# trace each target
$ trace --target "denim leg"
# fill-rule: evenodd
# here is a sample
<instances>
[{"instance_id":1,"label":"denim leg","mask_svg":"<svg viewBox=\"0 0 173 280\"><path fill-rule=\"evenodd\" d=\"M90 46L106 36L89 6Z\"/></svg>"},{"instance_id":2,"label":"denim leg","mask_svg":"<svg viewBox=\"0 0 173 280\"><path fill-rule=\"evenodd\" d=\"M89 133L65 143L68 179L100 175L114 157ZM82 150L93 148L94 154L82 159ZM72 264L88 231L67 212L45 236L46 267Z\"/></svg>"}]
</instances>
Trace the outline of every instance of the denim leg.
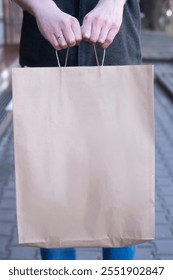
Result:
<instances>
[{"instance_id":1,"label":"denim leg","mask_svg":"<svg viewBox=\"0 0 173 280\"><path fill-rule=\"evenodd\" d=\"M106 260L133 260L135 257L136 246L128 246L130 247L113 248L103 248L103 259Z\"/></svg>"},{"instance_id":2,"label":"denim leg","mask_svg":"<svg viewBox=\"0 0 173 280\"><path fill-rule=\"evenodd\" d=\"M54 249L41 248L40 251L41 255L41 259L44 260L75 260L76 258L76 252L75 248L64 248L60 249L52 248Z\"/></svg>"}]
</instances>

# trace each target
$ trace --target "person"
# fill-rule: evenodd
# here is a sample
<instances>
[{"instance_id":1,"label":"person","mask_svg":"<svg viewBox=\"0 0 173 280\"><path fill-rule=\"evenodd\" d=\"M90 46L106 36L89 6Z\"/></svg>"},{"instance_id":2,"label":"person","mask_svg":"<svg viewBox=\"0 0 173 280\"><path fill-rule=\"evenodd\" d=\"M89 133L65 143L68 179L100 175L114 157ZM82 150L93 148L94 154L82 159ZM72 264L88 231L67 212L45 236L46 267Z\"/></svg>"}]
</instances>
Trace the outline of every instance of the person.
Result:
<instances>
[{"instance_id":1,"label":"person","mask_svg":"<svg viewBox=\"0 0 173 280\"><path fill-rule=\"evenodd\" d=\"M55 48L58 52L61 65L64 65L66 54L66 49L70 47L67 66L91 66L96 65L95 55L92 45L96 43L99 61L103 54L103 49L106 49L106 55L104 65L120 65L141 64L140 27L140 16L139 1L135 0L44 0L40 1L30 0L14 0L19 6L23 8L23 21L21 33L20 50L20 62L21 66L38 67L57 67L57 59L55 53ZM120 248L103 248L103 259L115 260L122 259L134 259L135 255L135 246ZM76 259L76 248L58 249L47 249L41 248L41 255L42 259L63 259L65 260Z\"/></svg>"}]
</instances>

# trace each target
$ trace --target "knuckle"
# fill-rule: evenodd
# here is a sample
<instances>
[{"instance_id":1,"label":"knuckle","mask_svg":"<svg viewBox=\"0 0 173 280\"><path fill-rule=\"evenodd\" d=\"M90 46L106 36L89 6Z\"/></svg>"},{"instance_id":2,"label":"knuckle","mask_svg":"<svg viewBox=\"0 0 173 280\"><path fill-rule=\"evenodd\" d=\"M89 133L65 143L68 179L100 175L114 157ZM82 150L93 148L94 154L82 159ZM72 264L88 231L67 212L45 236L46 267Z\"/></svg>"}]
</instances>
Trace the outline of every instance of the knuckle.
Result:
<instances>
[{"instance_id":1,"label":"knuckle","mask_svg":"<svg viewBox=\"0 0 173 280\"><path fill-rule=\"evenodd\" d=\"M56 50L60 50L60 48L59 44L55 43L52 44L53 46Z\"/></svg>"},{"instance_id":2,"label":"knuckle","mask_svg":"<svg viewBox=\"0 0 173 280\"><path fill-rule=\"evenodd\" d=\"M84 33L83 32L82 36L84 40L89 40L90 38L90 36L88 34Z\"/></svg>"},{"instance_id":3,"label":"knuckle","mask_svg":"<svg viewBox=\"0 0 173 280\"><path fill-rule=\"evenodd\" d=\"M74 40L69 40L68 45L70 46L74 46L76 43L76 41Z\"/></svg>"},{"instance_id":4,"label":"knuckle","mask_svg":"<svg viewBox=\"0 0 173 280\"><path fill-rule=\"evenodd\" d=\"M47 39L50 43L55 49L58 49L59 45L56 39L52 36L51 38L47 38Z\"/></svg>"},{"instance_id":5,"label":"knuckle","mask_svg":"<svg viewBox=\"0 0 173 280\"><path fill-rule=\"evenodd\" d=\"M94 37L91 37L90 40L92 43L96 43L97 41L98 40Z\"/></svg>"},{"instance_id":6,"label":"knuckle","mask_svg":"<svg viewBox=\"0 0 173 280\"><path fill-rule=\"evenodd\" d=\"M64 49L68 47L67 44L63 43L65 44L61 44L60 46L63 50Z\"/></svg>"},{"instance_id":7,"label":"knuckle","mask_svg":"<svg viewBox=\"0 0 173 280\"><path fill-rule=\"evenodd\" d=\"M81 40L82 39L76 39L76 43L77 45L80 44Z\"/></svg>"},{"instance_id":8,"label":"knuckle","mask_svg":"<svg viewBox=\"0 0 173 280\"><path fill-rule=\"evenodd\" d=\"M103 39L99 39L98 42L98 43L102 45L104 42L104 40Z\"/></svg>"},{"instance_id":9,"label":"knuckle","mask_svg":"<svg viewBox=\"0 0 173 280\"><path fill-rule=\"evenodd\" d=\"M68 19L63 19L65 20L61 20L60 23L60 27L63 28L64 28L69 25L69 23Z\"/></svg>"},{"instance_id":10,"label":"knuckle","mask_svg":"<svg viewBox=\"0 0 173 280\"><path fill-rule=\"evenodd\" d=\"M91 16L89 14L85 16L84 19L85 21L90 22L91 22Z\"/></svg>"},{"instance_id":11,"label":"knuckle","mask_svg":"<svg viewBox=\"0 0 173 280\"><path fill-rule=\"evenodd\" d=\"M110 44L104 43L101 47L104 49L106 49L109 45Z\"/></svg>"},{"instance_id":12,"label":"knuckle","mask_svg":"<svg viewBox=\"0 0 173 280\"><path fill-rule=\"evenodd\" d=\"M103 21L103 25L106 26L110 25L110 23L108 19L104 19Z\"/></svg>"},{"instance_id":13,"label":"knuckle","mask_svg":"<svg viewBox=\"0 0 173 280\"><path fill-rule=\"evenodd\" d=\"M97 14L94 18L95 23L96 22L99 21L99 16Z\"/></svg>"},{"instance_id":14,"label":"knuckle","mask_svg":"<svg viewBox=\"0 0 173 280\"><path fill-rule=\"evenodd\" d=\"M59 46L58 43L55 43L53 44L54 48L58 49Z\"/></svg>"},{"instance_id":15,"label":"knuckle","mask_svg":"<svg viewBox=\"0 0 173 280\"><path fill-rule=\"evenodd\" d=\"M70 20L72 24L78 24L78 20L74 17L70 17L72 18Z\"/></svg>"},{"instance_id":16,"label":"knuckle","mask_svg":"<svg viewBox=\"0 0 173 280\"><path fill-rule=\"evenodd\" d=\"M80 42L82 40L82 36L80 35L76 37L76 41Z\"/></svg>"},{"instance_id":17,"label":"knuckle","mask_svg":"<svg viewBox=\"0 0 173 280\"><path fill-rule=\"evenodd\" d=\"M95 16L93 22L95 23L93 24L97 24L101 23L102 20L101 20L99 16Z\"/></svg>"},{"instance_id":18,"label":"knuckle","mask_svg":"<svg viewBox=\"0 0 173 280\"><path fill-rule=\"evenodd\" d=\"M110 20L107 18L103 18L99 15L97 15L96 17L95 15L94 22L97 26L98 25L103 26L101 27L106 26L106 27L110 26Z\"/></svg>"},{"instance_id":19,"label":"knuckle","mask_svg":"<svg viewBox=\"0 0 173 280\"><path fill-rule=\"evenodd\" d=\"M107 41L110 45L113 41L113 39L112 38L108 38L108 41Z\"/></svg>"},{"instance_id":20,"label":"knuckle","mask_svg":"<svg viewBox=\"0 0 173 280\"><path fill-rule=\"evenodd\" d=\"M104 44L99 42L98 45L100 48L104 49Z\"/></svg>"},{"instance_id":21,"label":"knuckle","mask_svg":"<svg viewBox=\"0 0 173 280\"><path fill-rule=\"evenodd\" d=\"M64 23L64 20L61 19L59 22L59 24L61 27Z\"/></svg>"},{"instance_id":22,"label":"knuckle","mask_svg":"<svg viewBox=\"0 0 173 280\"><path fill-rule=\"evenodd\" d=\"M119 27L116 23L112 23L111 26L112 29L116 31L120 28Z\"/></svg>"},{"instance_id":23,"label":"knuckle","mask_svg":"<svg viewBox=\"0 0 173 280\"><path fill-rule=\"evenodd\" d=\"M107 44L111 44L113 40L111 38L107 38L106 42Z\"/></svg>"}]
</instances>

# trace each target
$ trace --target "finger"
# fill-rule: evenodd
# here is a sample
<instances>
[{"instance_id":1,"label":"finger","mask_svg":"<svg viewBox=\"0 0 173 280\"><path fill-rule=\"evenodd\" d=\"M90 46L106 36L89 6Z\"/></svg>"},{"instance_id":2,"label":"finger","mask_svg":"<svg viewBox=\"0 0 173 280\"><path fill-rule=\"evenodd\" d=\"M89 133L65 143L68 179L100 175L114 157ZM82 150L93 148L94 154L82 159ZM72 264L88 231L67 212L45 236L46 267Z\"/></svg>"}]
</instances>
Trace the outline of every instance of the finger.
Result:
<instances>
[{"instance_id":1,"label":"finger","mask_svg":"<svg viewBox=\"0 0 173 280\"><path fill-rule=\"evenodd\" d=\"M110 31L108 33L107 37L105 41L102 45L102 48L106 48L105 49L110 46L114 39L117 33L117 30L113 28L114 29L110 29Z\"/></svg>"},{"instance_id":2,"label":"finger","mask_svg":"<svg viewBox=\"0 0 173 280\"><path fill-rule=\"evenodd\" d=\"M60 48L63 49L68 48L68 45L62 31L60 33L56 34L55 35L55 36ZM62 35L64 36L61 36Z\"/></svg>"},{"instance_id":3,"label":"finger","mask_svg":"<svg viewBox=\"0 0 173 280\"><path fill-rule=\"evenodd\" d=\"M92 27L92 24L90 18L87 16L85 16L81 29L82 33L82 37L84 41L89 41L90 39Z\"/></svg>"},{"instance_id":4,"label":"finger","mask_svg":"<svg viewBox=\"0 0 173 280\"><path fill-rule=\"evenodd\" d=\"M57 50L61 50L61 49L55 35L53 33L51 37L49 40L49 41L53 47Z\"/></svg>"},{"instance_id":5,"label":"finger","mask_svg":"<svg viewBox=\"0 0 173 280\"><path fill-rule=\"evenodd\" d=\"M98 41L102 27L101 24L97 23L99 24L95 23L92 23L92 26L91 33L89 41L92 43L96 43Z\"/></svg>"},{"instance_id":6,"label":"finger","mask_svg":"<svg viewBox=\"0 0 173 280\"><path fill-rule=\"evenodd\" d=\"M74 33L70 25L67 26L67 24L62 30L64 37L65 42L66 40L67 47L71 47L75 45L76 45L76 41Z\"/></svg>"},{"instance_id":7,"label":"finger","mask_svg":"<svg viewBox=\"0 0 173 280\"><path fill-rule=\"evenodd\" d=\"M73 22L71 26L73 32L75 37L76 43L78 46L81 41L82 39L81 29L78 21L76 20L74 21Z\"/></svg>"},{"instance_id":8,"label":"finger","mask_svg":"<svg viewBox=\"0 0 173 280\"><path fill-rule=\"evenodd\" d=\"M105 42L109 32L109 28L107 26L103 26L100 33L97 43L100 45L103 45Z\"/></svg>"}]
</instances>

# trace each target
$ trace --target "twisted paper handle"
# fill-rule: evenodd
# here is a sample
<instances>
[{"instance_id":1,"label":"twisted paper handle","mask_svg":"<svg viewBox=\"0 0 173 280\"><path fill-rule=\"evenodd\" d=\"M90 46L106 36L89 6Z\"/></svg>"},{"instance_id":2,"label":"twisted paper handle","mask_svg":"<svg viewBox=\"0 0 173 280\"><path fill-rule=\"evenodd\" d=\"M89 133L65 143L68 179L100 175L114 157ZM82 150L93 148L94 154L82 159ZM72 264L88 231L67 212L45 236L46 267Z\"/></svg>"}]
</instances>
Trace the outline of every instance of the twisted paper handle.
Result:
<instances>
[{"instance_id":1,"label":"twisted paper handle","mask_svg":"<svg viewBox=\"0 0 173 280\"><path fill-rule=\"evenodd\" d=\"M97 45L93 44L96 61L98 67L99 65L99 67L104 65L106 52L106 49L103 50L103 55L101 64L100 66L98 56L96 46ZM67 67L68 58L69 54L69 48L67 48L66 56L65 61L64 67ZM58 50L55 50L57 60L58 66L59 67L61 67L60 61L59 59Z\"/></svg>"}]
</instances>

